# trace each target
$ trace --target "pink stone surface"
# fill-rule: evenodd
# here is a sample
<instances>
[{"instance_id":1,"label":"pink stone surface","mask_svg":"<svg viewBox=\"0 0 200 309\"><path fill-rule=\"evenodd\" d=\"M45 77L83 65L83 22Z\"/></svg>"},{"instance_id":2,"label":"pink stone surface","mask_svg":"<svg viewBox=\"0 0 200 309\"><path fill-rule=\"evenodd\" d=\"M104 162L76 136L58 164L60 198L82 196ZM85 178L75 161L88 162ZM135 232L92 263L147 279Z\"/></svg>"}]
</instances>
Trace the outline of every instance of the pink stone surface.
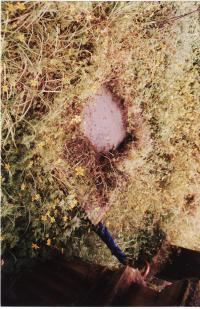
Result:
<instances>
[{"instance_id":1,"label":"pink stone surface","mask_svg":"<svg viewBox=\"0 0 200 309\"><path fill-rule=\"evenodd\" d=\"M122 113L119 107L119 103L116 98L114 98L112 94L106 87L102 86L93 97L90 98L87 105L83 108L83 129L84 133L91 142L96 148L100 152L107 152L112 149L117 147L122 141L125 137L125 129L124 127Z\"/></svg>"}]
</instances>

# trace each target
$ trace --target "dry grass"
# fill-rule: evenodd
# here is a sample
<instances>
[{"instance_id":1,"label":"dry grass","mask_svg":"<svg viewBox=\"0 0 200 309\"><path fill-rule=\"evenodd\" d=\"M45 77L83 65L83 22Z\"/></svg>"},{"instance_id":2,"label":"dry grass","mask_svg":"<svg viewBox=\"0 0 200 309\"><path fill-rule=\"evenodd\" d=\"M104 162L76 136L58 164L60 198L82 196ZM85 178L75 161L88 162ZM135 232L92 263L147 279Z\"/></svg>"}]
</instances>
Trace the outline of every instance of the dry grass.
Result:
<instances>
[{"instance_id":1,"label":"dry grass","mask_svg":"<svg viewBox=\"0 0 200 309\"><path fill-rule=\"evenodd\" d=\"M22 256L34 256L39 250L30 247L36 243L42 249L50 238L52 245L67 251L71 250L86 258L107 263L115 264L102 244L89 234L80 237L73 231L81 226L80 215L75 212L77 199L87 209L87 213L93 221L102 217L105 210L109 209L104 218L119 243L123 249L135 248L133 256L137 256L138 250L152 240L147 233L145 241L133 236L141 232L145 221L144 217L147 211L154 214L152 222L148 222L148 229L153 231L154 227L158 222L170 242L194 249L200 250L200 236L196 227L200 221L199 204L200 197L199 186L200 181L199 160L199 93L198 12L175 20L170 17L197 10L199 3L191 2L147 2L9 2L3 1L2 6L2 109L2 180L3 184L2 233L2 244L3 252L9 252L18 258ZM80 119L82 108L102 83L108 83L114 93L124 99L124 108L128 111L127 120L127 131L136 136L137 141L129 144L123 154L112 153L103 161L85 139L82 133ZM66 237L71 237L70 249Z\"/></svg>"}]
</instances>

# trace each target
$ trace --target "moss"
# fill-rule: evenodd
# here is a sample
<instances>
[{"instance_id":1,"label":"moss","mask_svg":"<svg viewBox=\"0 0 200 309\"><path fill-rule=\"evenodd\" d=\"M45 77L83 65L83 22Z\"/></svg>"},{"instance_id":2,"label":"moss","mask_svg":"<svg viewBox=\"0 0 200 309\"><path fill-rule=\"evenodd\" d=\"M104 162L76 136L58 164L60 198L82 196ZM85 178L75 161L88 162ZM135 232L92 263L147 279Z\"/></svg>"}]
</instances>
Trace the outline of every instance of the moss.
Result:
<instances>
[{"instance_id":1,"label":"moss","mask_svg":"<svg viewBox=\"0 0 200 309\"><path fill-rule=\"evenodd\" d=\"M5 263L9 255L13 260L37 255L43 248L47 248L47 239L51 238L53 246L65 252L75 252L83 257L111 265L116 264L102 243L88 232L88 226L82 229L82 223L76 210L76 204L91 205L88 212L94 220L101 215L122 248L128 250L131 237L143 227L144 217L147 210L156 215L147 225L148 229L153 231L157 222L169 241L175 244L200 250L200 237L197 228L200 217L199 208L199 117L198 72L199 68L198 39L199 28L197 11L192 14L176 19L171 17L196 10L198 6L196 2L98 2L25 2L22 6L17 2L9 2L3 1L2 6L3 53L2 58L2 200L2 254L6 256ZM78 120L84 105L89 97L104 83L109 84L115 95L123 99L123 105L127 113L127 132L133 136L126 151L122 151L121 155L109 154L110 169L102 170L100 160L83 136ZM137 236L137 249L146 250L142 238ZM185 197L190 194L194 196L192 204L187 204ZM77 174L76 167L81 167L84 171L83 176ZM37 243L41 250L32 249L32 243ZM47 222L41 219L47 216Z\"/></svg>"}]
</instances>

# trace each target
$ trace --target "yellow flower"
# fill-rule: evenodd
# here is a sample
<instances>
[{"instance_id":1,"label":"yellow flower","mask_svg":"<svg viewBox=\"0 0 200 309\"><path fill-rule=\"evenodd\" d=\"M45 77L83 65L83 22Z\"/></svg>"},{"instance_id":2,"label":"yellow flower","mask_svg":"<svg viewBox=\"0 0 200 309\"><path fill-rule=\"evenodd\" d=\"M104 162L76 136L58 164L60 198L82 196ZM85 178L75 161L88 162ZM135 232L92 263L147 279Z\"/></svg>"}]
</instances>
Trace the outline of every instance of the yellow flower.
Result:
<instances>
[{"instance_id":1,"label":"yellow flower","mask_svg":"<svg viewBox=\"0 0 200 309\"><path fill-rule=\"evenodd\" d=\"M11 13L15 12L16 8L15 7L12 3L8 3L7 6L7 11Z\"/></svg>"},{"instance_id":2,"label":"yellow flower","mask_svg":"<svg viewBox=\"0 0 200 309\"><path fill-rule=\"evenodd\" d=\"M11 169L10 164L5 164L5 169L6 171L10 171L10 167Z\"/></svg>"},{"instance_id":3,"label":"yellow flower","mask_svg":"<svg viewBox=\"0 0 200 309\"><path fill-rule=\"evenodd\" d=\"M64 223L65 222L68 220L68 216L64 216L63 219Z\"/></svg>"},{"instance_id":4,"label":"yellow flower","mask_svg":"<svg viewBox=\"0 0 200 309\"><path fill-rule=\"evenodd\" d=\"M51 239L48 238L47 241L47 245L50 246L51 244Z\"/></svg>"},{"instance_id":5,"label":"yellow flower","mask_svg":"<svg viewBox=\"0 0 200 309\"><path fill-rule=\"evenodd\" d=\"M32 201L38 201L40 199L40 195L38 194L36 194L32 196Z\"/></svg>"},{"instance_id":6,"label":"yellow flower","mask_svg":"<svg viewBox=\"0 0 200 309\"><path fill-rule=\"evenodd\" d=\"M25 185L23 182L21 185L21 190L24 191L26 186Z\"/></svg>"},{"instance_id":7,"label":"yellow flower","mask_svg":"<svg viewBox=\"0 0 200 309\"><path fill-rule=\"evenodd\" d=\"M37 80L30 80L30 84L32 87L36 87L38 84Z\"/></svg>"},{"instance_id":8,"label":"yellow flower","mask_svg":"<svg viewBox=\"0 0 200 309\"><path fill-rule=\"evenodd\" d=\"M46 215L42 215L41 218L42 221L45 222L47 221L47 216Z\"/></svg>"},{"instance_id":9,"label":"yellow flower","mask_svg":"<svg viewBox=\"0 0 200 309\"><path fill-rule=\"evenodd\" d=\"M25 4L22 2L17 2L16 9L17 7L17 9L22 11L26 9Z\"/></svg>"},{"instance_id":10,"label":"yellow flower","mask_svg":"<svg viewBox=\"0 0 200 309\"><path fill-rule=\"evenodd\" d=\"M3 93L4 92L8 92L8 86L7 85L3 85L2 88Z\"/></svg>"},{"instance_id":11,"label":"yellow flower","mask_svg":"<svg viewBox=\"0 0 200 309\"><path fill-rule=\"evenodd\" d=\"M84 168L80 166L79 166L75 168L76 175L79 176L84 176L85 172Z\"/></svg>"},{"instance_id":12,"label":"yellow flower","mask_svg":"<svg viewBox=\"0 0 200 309\"><path fill-rule=\"evenodd\" d=\"M40 198L40 195L38 194L35 195L35 199L37 202Z\"/></svg>"},{"instance_id":13,"label":"yellow flower","mask_svg":"<svg viewBox=\"0 0 200 309\"><path fill-rule=\"evenodd\" d=\"M32 249L36 250L39 249L39 246L37 245L38 244L32 243Z\"/></svg>"},{"instance_id":14,"label":"yellow flower","mask_svg":"<svg viewBox=\"0 0 200 309\"><path fill-rule=\"evenodd\" d=\"M54 217L50 217L51 224L52 223L56 222L55 221L55 218Z\"/></svg>"},{"instance_id":15,"label":"yellow flower","mask_svg":"<svg viewBox=\"0 0 200 309\"><path fill-rule=\"evenodd\" d=\"M16 37L20 42L25 42L25 37L23 33L19 33Z\"/></svg>"},{"instance_id":16,"label":"yellow flower","mask_svg":"<svg viewBox=\"0 0 200 309\"><path fill-rule=\"evenodd\" d=\"M43 142L45 141L41 142L38 144L38 148L43 148L45 146L45 142Z\"/></svg>"}]
</instances>

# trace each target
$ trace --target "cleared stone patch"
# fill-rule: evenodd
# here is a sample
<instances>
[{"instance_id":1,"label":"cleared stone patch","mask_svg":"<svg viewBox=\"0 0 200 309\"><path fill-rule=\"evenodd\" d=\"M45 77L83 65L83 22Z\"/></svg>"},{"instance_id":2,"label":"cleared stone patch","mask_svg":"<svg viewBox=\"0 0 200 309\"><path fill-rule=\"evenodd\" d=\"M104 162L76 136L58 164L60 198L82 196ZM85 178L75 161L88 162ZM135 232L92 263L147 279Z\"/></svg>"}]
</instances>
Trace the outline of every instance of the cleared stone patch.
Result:
<instances>
[{"instance_id":1,"label":"cleared stone patch","mask_svg":"<svg viewBox=\"0 0 200 309\"><path fill-rule=\"evenodd\" d=\"M90 98L88 103L85 107L83 111L83 130L85 135L95 147L99 152L107 152L112 149L115 149L124 139L126 134L124 126L122 112L119 106L120 104L119 100L113 96L111 92L103 85L94 96Z\"/></svg>"}]
</instances>

